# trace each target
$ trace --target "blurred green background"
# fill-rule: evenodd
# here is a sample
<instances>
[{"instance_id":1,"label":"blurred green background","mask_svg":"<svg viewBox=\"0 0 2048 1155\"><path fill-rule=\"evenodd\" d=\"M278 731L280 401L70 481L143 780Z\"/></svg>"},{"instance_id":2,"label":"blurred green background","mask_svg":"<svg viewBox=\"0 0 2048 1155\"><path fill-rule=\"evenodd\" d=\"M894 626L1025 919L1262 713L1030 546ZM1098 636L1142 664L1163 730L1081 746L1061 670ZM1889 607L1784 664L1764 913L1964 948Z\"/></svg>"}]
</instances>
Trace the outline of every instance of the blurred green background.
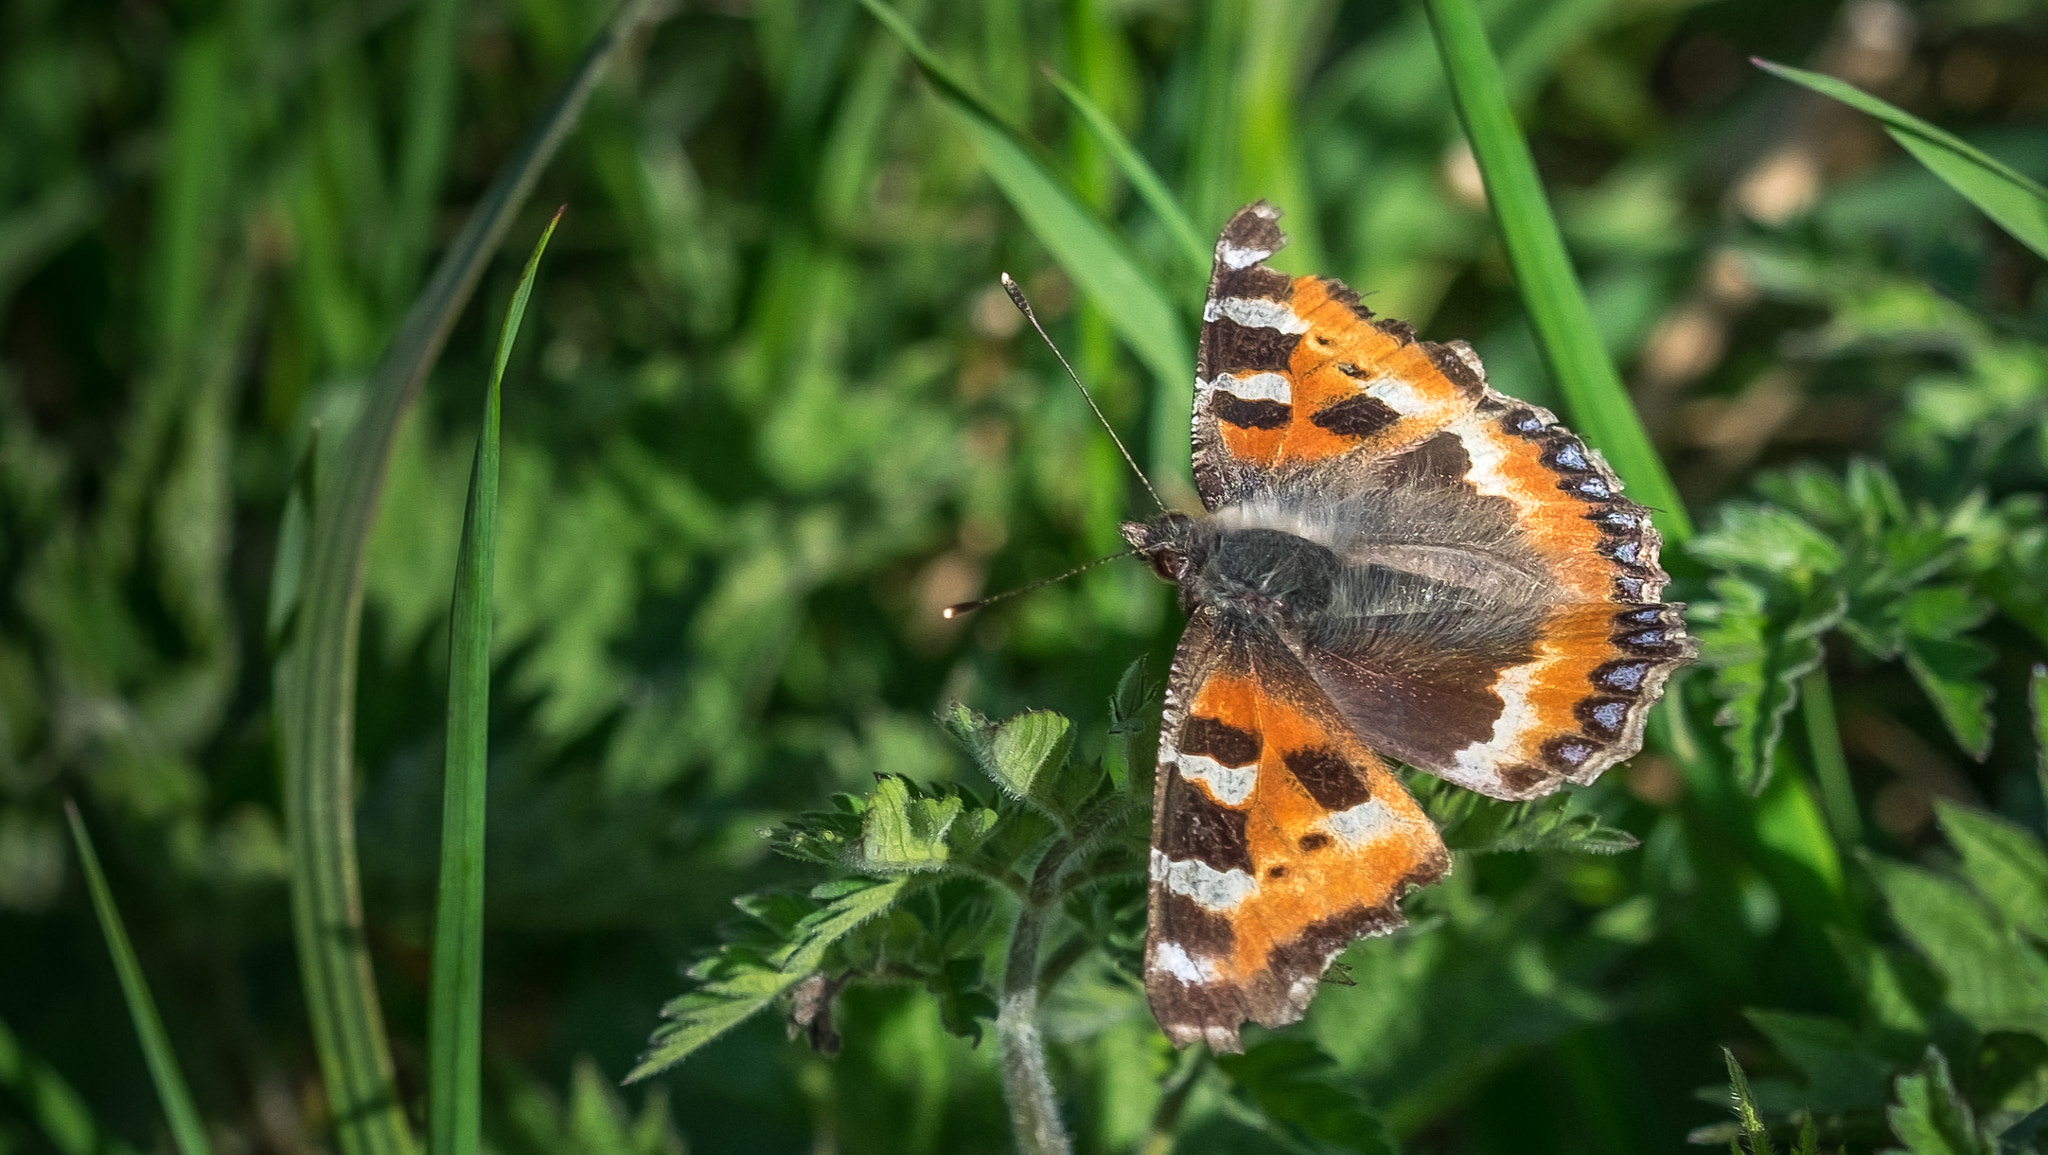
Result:
<instances>
[{"instance_id":1,"label":"blurred green background","mask_svg":"<svg viewBox=\"0 0 2048 1155\"><path fill-rule=\"evenodd\" d=\"M1168 496L1188 494L1185 433L1148 373L990 183L972 142L887 32L852 0L724 0L679 6L621 55L522 214L400 434L369 557L357 699L358 822L369 942L407 1096L418 1094L439 809L449 589L489 355L520 259L556 203L568 203L507 378L486 949L486 1133L497 1151L1006 1151L1011 1146L990 1048L952 1036L916 987L855 988L842 1002L842 1053L820 1058L765 1016L649 1084L613 1089L741 893L817 878L769 852L759 831L886 771L939 782L973 773L931 719L948 698L993 715L1046 706L1096 728L1129 661L1163 662L1180 625L1169 591L1137 564L1114 564L955 624L937 609L1120 549L1116 521L1148 508L1107 438L995 286L1010 270ZM1587 791L1584 805L1644 840L1629 856L1489 855L1408 905L1423 930L1353 949L1354 989L1326 988L1305 1027L1337 1087L1412 1151L1680 1151L1691 1129L1723 1120L1721 1045L1733 1046L1779 1110L1813 1105L1856 1151L1883 1145L1884 1059L1913 1030L1883 1016L1868 959L1901 959L1899 987L1987 1113L2048 1096L2048 1029L1975 1013L1877 895L1873 862L1948 863L1936 799L2043 821L2025 688L2048 634L2048 546L2038 507L2048 443L2044 265L1900 152L1873 122L1750 68L1752 54L1832 72L1947 127L2037 178L2048 171L2048 10L2032 0L1494 0L1481 7L1604 334L1697 521L1758 493L1821 524L1816 486L1861 454L1943 527L1997 524L1962 541L1961 698L1929 699L1921 671L1830 641L1827 666L1847 778L1816 778L1796 715L1776 784L1758 800L1730 784L1705 673L1687 679L1648 753ZM222 1151L321 1151L329 1126L305 1020L284 883L269 594L284 504L316 421L331 446L439 251L612 11L584 0L10 0L0 36L0 1151L166 1150L161 1119L61 822L64 797L81 804L216 1142ZM992 0L900 8L1130 246L1178 304L1191 342L1204 279L1040 72L1055 68L1110 114L1206 233L1261 195L1287 210L1285 269L1339 275L1432 339L1470 338L1501 390L1554 406L1419 9L1409 4ZM1055 1067L1082 1150L1130 1151L1146 1138L1172 1058L1129 991L1054 1009ZM1270 1129L1218 1074L1187 1101L1181 1150L1310 1146ZM1733 613L1728 548L1668 556L1678 597Z\"/></svg>"}]
</instances>

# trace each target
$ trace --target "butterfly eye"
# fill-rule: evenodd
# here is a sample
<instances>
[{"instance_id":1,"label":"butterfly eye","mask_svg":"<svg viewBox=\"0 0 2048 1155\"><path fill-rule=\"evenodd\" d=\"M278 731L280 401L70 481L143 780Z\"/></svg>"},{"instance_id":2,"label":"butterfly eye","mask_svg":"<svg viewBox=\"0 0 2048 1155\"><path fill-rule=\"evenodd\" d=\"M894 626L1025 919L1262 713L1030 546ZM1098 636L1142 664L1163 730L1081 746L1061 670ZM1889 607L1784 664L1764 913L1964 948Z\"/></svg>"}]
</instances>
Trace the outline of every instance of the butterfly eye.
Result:
<instances>
[{"instance_id":1,"label":"butterfly eye","mask_svg":"<svg viewBox=\"0 0 2048 1155\"><path fill-rule=\"evenodd\" d=\"M1161 549L1151 553L1147 557L1148 562L1155 573L1166 581L1178 583L1184 568L1184 560L1181 554L1170 549Z\"/></svg>"}]
</instances>

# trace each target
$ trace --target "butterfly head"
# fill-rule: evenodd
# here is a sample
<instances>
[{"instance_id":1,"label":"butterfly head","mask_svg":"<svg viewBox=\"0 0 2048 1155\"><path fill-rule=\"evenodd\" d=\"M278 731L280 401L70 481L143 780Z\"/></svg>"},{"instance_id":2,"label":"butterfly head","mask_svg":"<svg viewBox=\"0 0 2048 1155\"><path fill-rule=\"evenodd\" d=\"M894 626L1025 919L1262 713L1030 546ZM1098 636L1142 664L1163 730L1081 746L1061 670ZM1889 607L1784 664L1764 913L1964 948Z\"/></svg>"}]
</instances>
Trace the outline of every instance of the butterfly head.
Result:
<instances>
[{"instance_id":1,"label":"butterfly head","mask_svg":"<svg viewBox=\"0 0 2048 1155\"><path fill-rule=\"evenodd\" d=\"M1170 511L1149 522L1128 521L1119 525L1119 532L1135 551L1143 556L1157 575L1167 581L1179 584L1185 581L1197 534L1197 524L1194 518L1184 513Z\"/></svg>"}]
</instances>

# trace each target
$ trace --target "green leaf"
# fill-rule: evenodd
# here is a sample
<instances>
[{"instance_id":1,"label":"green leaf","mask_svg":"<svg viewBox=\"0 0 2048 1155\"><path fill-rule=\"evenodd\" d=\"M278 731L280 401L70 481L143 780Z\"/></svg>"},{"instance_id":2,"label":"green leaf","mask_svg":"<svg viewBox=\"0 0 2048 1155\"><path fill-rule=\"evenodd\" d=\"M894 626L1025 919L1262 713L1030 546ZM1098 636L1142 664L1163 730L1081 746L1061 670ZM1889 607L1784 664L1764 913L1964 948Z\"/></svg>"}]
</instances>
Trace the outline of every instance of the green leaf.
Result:
<instances>
[{"instance_id":1,"label":"green leaf","mask_svg":"<svg viewBox=\"0 0 2048 1155\"><path fill-rule=\"evenodd\" d=\"M1753 58L1757 67L1871 115L1883 123L1888 134L1919 161L2014 237L2048 260L2048 189L1958 138L1844 82L1825 75Z\"/></svg>"},{"instance_id":2,"label":"green leaf","mask_svg":"<svg viewBox=\"0 0 2048 1155\"><path fill-rule=\"evenodd\" d=\"M669 1002L661 1011L667 1022L658 1028L625 1082L635 1082L676 1064L730 1029L759 1012L818 969L831 945L911 894L917 884L911 875L881 881L849 880L813 892L831 896L829 904L804 917L782 946L766 953L748 944L730 944L690 969L703 985Z\"/></svg>"},{"instance_id":3,"label":"green leaf","mask_svg":"<svg viewBox=\"0 0 2048 1155\"><path fill-rule=\"evenodd\" d=\"M1205 242L1161 178L1104 112L1076 85L1058 72L1048 68L1045 74L1056 90L1079 114L1081 121L1104 147L1133 188L1172 238L1188 273L1195 278L1206 276L1212 255L1212 246Z\"/></svg>"},{"instance_id":4,"label":"green leaf","mask_svg":"<svg viewBox=\"0 0 2048 1155\"><path fill-rule=\"evenodd\" d=\"M1150 675L1147 661L1141 658L1128 665L1110 702L1109 740L1104 752L1104 766L1114 789L1120 792L1138 788L1149 792L1152 783L1151 761L1156 747L1154 731L1160 718L1158 704L1160 687Z\"/></svg>"},{"instance_id":5,"label":"green leaf","mask_svg":"<svg viewBox=\"0 0 2048 1155\"><path fill-rule=\"evenodd\" d=\"M936 870L943 866L950 855L947 834L965 807L960 796L925 797L915 791L907 779L892 775L883 777L870 797L870 804L864 816L860 846L850 862L858 869L880 873L892 873Z\"/></svg>"},{"instance_id":6,"label":"green leaf","mask_svg":"<svg viewBox=\"0 0 2048 1155\"><path fill-rule=\"evenodd\" d=\"M480 1140L481 1017L486 793L494 572L498 532L498 495L502 379L543 255L563 212L559 209L544 230L524 268L503 323L488 388L469 489L450 611L450 669L439 874L434 930L428 1028L428 1149L437 1155L476 1151Z\"/></svg>"},{"instance_id":7,"label":"green leaf","mask_svg":"<svg viewBox=\"0 0 2048 1155\"><path fill-rule=\"evenodd\" d=\"M1947 1003L1979 1031L2016 1030L2048 1037L2048 989L2044 989L2041 968L2029 964L2022 941L2002 926L1971 892L1948 878L1901 864L1873 861L1872 872L1898 926L1947 982Z\"/></svg>"},{"instance_id":8,"label":"green leaf","mask_svg":"<svg viewBox=\"0 0 2048 1155\"><path fill-rule=\"evenodd\" d=\"M162 1021L114 901L87 830L75 805L67 799L65 808L85 878L147 1066L174 1143L181 1155L208 1155L212 1150L206 1136L205 1126L165 1032Z\"/></svg>"},{"instance_id":9,"label":"green leaf","mask_svg":"<svg viewBox=\"0 0 2048 1155\"><path fill-rule=\"evenodd\" d=\"M1550 372L1565 399L1571 424L1609 460L1636 500L1659 512L1658 523L1667 539L1683 544L1693 529L1679 495L1652 444L1607 352L1510 106L1502 74L1473 0L1425 0L1425 6L1461 123L1473 151L1522 301Z\"/></svg>"},{"instance_id":10,"label":"green leaf","mask_svg":"<svg viewBox=\"0 0 2048 1155\"><path fill-rule=\"evenodd\" d=\"M1690 610L1703 661L1714 669L1713 692L1724 702L1715 721L1727 729L1737 780L1753 791L1761 791L1771 776L1786 717L1797 703L1801 678L1818 667L1824 655L1819 637L1840 620L1846 603L1838 592L1824 591L1798 601L1783 590L1774 598L1764 588L1747 579L1729 576L1712 581L1713 600Z\"/></svg>"},{"instance_id":11,"label":"green leaf","mask_svg":"<svg viewBox=\"0 0 2048 1155\"><path fill-rule=\"evenodd\" d=\"M1989 754L1992 736L1991 689L1982 678L1995 659L1995 652L1988 644L1969 638L1956 639L1908 635L1905 643L1904 664L1935 705L1947 728L1962 749L1980 761Z\"/></svg>"},{"instance_id":12,"label":"green leaf","mask_svg":"<svg viewBox=\"0 0 2048 1155\"><path fill-rule=\"evenodd\" d=\"M2048 665L2035 664L2029 679L2029 698L2034 740L2036 744L2036 778L2044 802L2048 802Z\"/></svg>"},{"instance_id":13,"label":"green leaf","mask_svg":"<svg viewBox=\"0 0 2048 1155\"><path fill-rule=\"evenodd\" d=\"M540 172L572 127L615 51L665 8L654 0L632 0L611 20L512 158L506 162L451 242L392 340L367 390L365 404L322 480L311 515L302 596L290 644L276 662L275 705L281 757L294 929L308 1010L331 1114L343 1155L409 1155L417 1147L401 1107L380 1005L367 955L354 849L353 707L364 556L396 433L471 293Z\"/></svg>"},{"instance_id":14,"label":"green leaf","mask_svg":"<svg viewBox=\"0 0 2048 1155\"><path fill-rule=\"evenodd\" d=\"M1070 825L1070 812L1060 791L1052 788L1064 767L1072 738L1070 720L1050 711L1028 711L996 724L958 702L949 704L941 716L941 724L960 742L983 772L1011 796L1036 804Z\"/></svg>"},{"instance_id":15,"label":"green leaf","mask_svg":"<svg viewBox=\"0 0 2048 1155\"><path fill-rule=\"evenodd\" d=\"M1839 570L1844 562L1840 548L1825 534L1795 514L1775 506L1732 501L1721 508L1715 529L1696 538L1687 547L1687 551L1707 564L1723 569L1748 568L1795 583L1804 583Z\"/></svg>"},{"instance_id":16,"label":"green leaf","mask_svg":"<svg viewBox=\"0 0 2048 1155\"><path fill-rule=\"evenodd\" d=\"M1749 1009L1745 1015L1805 1078L1806 1088L1799 1105L1807 1111L1830 1113L1858 1107L1881 1106L1894 1063L1884 1055L1875 1052L1846 1022L1818 1016Z\"/></svg>"},{"instance_id":17,"label":"green leaf","mask_svg":"<svg viewBox=\"0 0 2048 1155\"><path fill-rule=\"evenodd\" d=\"M1604 825L1594 813L1572 813L1578 794L1561 794L1519 803L1505 803L1430 778L1416 780L1414 792L1450 849L1474 853L1552 850L1608 855L1635 850L1641 843L1627 831Z\"/></svg>"},{"instance_id":18,"label":"green leaf","mask_svg":"<svg viewBox=\"0 0 2048 1155\"><path fill-rule=\"evenodd\" d=\"M987 172L1022 220L1084 295L1098 305L1123 341L1152 372L1157 390L1155 404L1178 416L1180 438L1154 447L1153 472L1176 477L1184 473L1185 430L1192 401L1193 359L1182 317L1155 279L1052 170L1018 131L950 68L901 15L880 0L861 0L863 6L903 44L943 101L958 114L979 149Z\"/></svg>"},{"instance_id":19,"label":"green leaf","mask_svg":"<svg viewBox=\"0 0 2048 1155\"><path fill-rule=\"evenodd\" d=\"M1944 833L1962 857L1962 872L1975 890L2011 926L2048 941L2048 855L2038 838L2013 822L1942 799L1935 802L1938 819Z\"/></svg>"},{"instance_id":20,"label":"green leaf","mask_svg":"<svg viewBox=\"0 0 2048 1155\"><path fill-rule=\"evenodd\" d=\"M1297 1149L1365 1155L1394 1155L1400 1148L1386 1124L1357 1092L1338 1077L1335 1061L1313 1043L1297 1039L1269 1038L1250 1045L1243 1054L1215 1056L1216 1066L1231 1078L1233 1095L1256 1111L1276 1134L1292 1140Z\"/></svg>"},{"instance_id":21,"label":"green leaf","mask_svg":"<svg viewBox=\"0 0 2048 1155\"><path fill-rule=\"evenodd\" d=\"M1885 1113L1896 1137L1904 1144L1887 1155L1997 1155L1997 1145L1978 1128L1973 1111L1955 1087L1946 1059L1936 1048L1929 1047L1923 1065L1915 1072L1900 1076L1894 1085L1897 1104Z\"/></svg>"}]
</instances>

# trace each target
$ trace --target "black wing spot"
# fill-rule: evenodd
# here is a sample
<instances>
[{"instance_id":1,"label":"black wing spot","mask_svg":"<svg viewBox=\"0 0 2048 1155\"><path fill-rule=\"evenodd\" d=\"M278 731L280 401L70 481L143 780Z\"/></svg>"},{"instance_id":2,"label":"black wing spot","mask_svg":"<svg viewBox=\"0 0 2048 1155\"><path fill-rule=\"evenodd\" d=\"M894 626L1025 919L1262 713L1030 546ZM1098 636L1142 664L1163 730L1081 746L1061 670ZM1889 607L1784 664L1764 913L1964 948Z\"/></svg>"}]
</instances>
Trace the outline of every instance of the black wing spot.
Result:
<instances>
[{"instance_id":1,"label":"black wing spot","mask_svg":"<svg viewBox=\"0 0 2048 1155\"><path fill-rule=\"evenodd\" d=\"M1179 753L1206 756L1226 766L1237 767L1253 764L1257 760L1262 746L1260 734L1231 725L1215 718L1196 716L1187 719L1175 744Z\"/></svg>"},{"instance_id":2,"label":"black wing spot","mask_svg":"<svg viewBox=\"0 0 2048 1155\"><path fill-rule=\"evenodd\" d=\"M1326 746L1289 752L1284 755L1284 764L1318 805L1332 811L1348 810L1370 799L1371 793L1363 774L1335 750Z\"/></svg>"},{"instance_id":3,"label":"black wing spot","mask_svg":"<svg viewBox=\"0 0 2048 1155\"><path fill-rule=\"evenodd\" d=\"M1218 871L1240 870L1250 875L1254 868L1248 848L1246 811L1223 807L1177 774L1169 776L1163 807L1164 811L1159 838L1159 850L1171 861L1198 860Z\"/></svg>"},{"instance_id":4,"label":"black wing spot","mask_svg":"<svg viewBox=\"0 0 2048 1155\"><path fill-rule=\"evenodd\" d=\"M1226 391L1218 390L1211 395L1206 407L1221 422L1241 428L1262 429L1275 429L1287 425L1291 419L1292 407L1285 403L1269 400L1246 400Z\"/></svg>"},{"instance_id":5,"label":"black wing spot","mask_svg":"<svg viewBox=\"0 0 2048 1155\"><path fill-rule=\"evenodd\" d=\"M1380 399L1361 393L1328 406L1312 415L1311 422L1339 436L1361 439L1380 433L1400 420L1400 413Z\"/></svg>"},{"instance_id":6,"label":"black wing spot","mask_svg":"<svg viewBox=\"0 0 2048 1155\"><path fill-rule=\"evenodd\" d=\"M1298 842L1299 848L1305 852L1314 852L1328 847L1334 841L1330 835L1320 832L1314 832L1301 837Z\"/></svg>"}]
</instances>

